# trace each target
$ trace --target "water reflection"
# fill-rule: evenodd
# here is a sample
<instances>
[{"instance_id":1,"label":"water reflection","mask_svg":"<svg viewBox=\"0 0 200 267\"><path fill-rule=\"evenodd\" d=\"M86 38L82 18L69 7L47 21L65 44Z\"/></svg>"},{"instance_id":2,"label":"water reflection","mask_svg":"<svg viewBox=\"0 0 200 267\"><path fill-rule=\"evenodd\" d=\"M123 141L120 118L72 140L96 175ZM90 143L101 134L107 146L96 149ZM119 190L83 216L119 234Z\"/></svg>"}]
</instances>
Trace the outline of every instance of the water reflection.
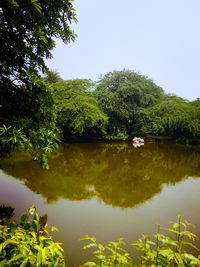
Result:
<instances>
[{"instance_id":1,"label":"water reflection","mask_svg":"<svg viewBox=\"0 0 200 267\"><path fill-rule=\"evenodd\" d=\"M22 153L18 153L8 158L1 161L1 167L6 173L23 181L32 191L42 195L49 203L62 198L73 200L78 200L89 199L96 197L107 204L124 208L133 207L142 203L150 199L161 191L164 184L174 184L190 176L195 177L200 177L200 148L169 144L145 144L145 146L138 149L134 149L131 143L97 143L95 144L74 144L62 145L58 151L50 157L50 170L46 171L42 169L26 155Z\"/></svg>"}]
</instances>

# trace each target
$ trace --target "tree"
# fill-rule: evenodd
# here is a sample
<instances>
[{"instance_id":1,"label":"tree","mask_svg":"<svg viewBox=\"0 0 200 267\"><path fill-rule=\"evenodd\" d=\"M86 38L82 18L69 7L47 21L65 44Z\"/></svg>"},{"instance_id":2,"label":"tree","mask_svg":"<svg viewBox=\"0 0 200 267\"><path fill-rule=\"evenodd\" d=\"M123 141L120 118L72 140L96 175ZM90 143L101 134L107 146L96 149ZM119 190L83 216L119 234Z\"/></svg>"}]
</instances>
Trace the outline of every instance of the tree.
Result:
<instances>
[{"instance_id":1,"label":"tree","mask_svg":"<svg viewBox=\"0 0 200 267\"><path fill-rule=\"evenodd\" d=\"M161 87L157 86L152 80L145 76L139 74L133 71L124 69L120 71L115 71L107 73L99 82L97 89L97 91L106 90L110 92L115 93L121 98L122 98L124 102L130 105L137 107L148 107L152 106L156 103L163 97L164 93Z\"/></svg>"},{"instance_id":2,"label":"tree","mask_svg":"<svg viewBox=\"0 0 200 267\"><path fill-rule=\"evenodd\" d=\"M48 70L45 75L44 78L45 82L48 83L53 83L61 81L62 79L60 76L60 75L57 71L53 70Z\"/></svg>"},{"instance_id":3,"label":"tree","mask_svg":"<svg viewBox=\"0 0 200 267\"><path fill-rule=\"evenodd\" d=\"M30 80L29 74L33 72L37 74L39 70L43 71L46 70L45 58L51 58L51 51L55 44L54 38L61 38L66 43L76 40L74 32L70 29L69 24L76 20L71 0L54 0L50 1L44 0L5 0L0 2L0 33L1 43L0 56L1 60L0 69L1 74L0 75L1 87L8 89L18 87L22 84L27 84Z\"/></svg>"},{"instance_id":4,"label":"tree","mask_svg":"<svg viewBox=\"0 0 200 267\"><path fill-rule=\"evenodd\" d=\"M52 151L56 148L59 141L59 131L56 126L56 119L57 117L53 98L51 88L45 84L43 80L35 76L32 87L30 88L25 96L29 96L22 99L21 97L21 105L17 106L18 101L16 101L15 108L16 106L16 110L12 111L16 113L11 115L8 114L7 119L3 125L0 125L0 148L2 155L16 149L24 149L30 151L34 159L38 160L43 167L48 168L48 164L47 157L48 153Z\"/></svg>"},{"instance_id":5,"label":"tree","mask_svg":"<svg viewBox=\"0 0 200 267\"><path fill-rule=\"evenodd\" d=\"M94 92L89 90L94 87L94 83L89 80L85 79L78 79L72 80L64 81L52 84L55 103L58 116L58 126L63 130L64 139L68 139L74 137L84 138L88 138L100 136L104 133L107 122L107 117L104 113L99 107L93 93Z\"/></svg>"},{"instance_id":6,"label":"tree","mask_svg":"<svg viewBox=\"0 0 200 267\"><path fill-rule=\"evenodd\" d=\"M40 76L40 70L44 73L47 69L44 60L51 57L51 51L55 45L54 38L60 38L66 43L74 41L76 36L70 27L71 22L76 21L73 5L72 7L72 0L11 0L0 1L0 36L1 40L0 55L0 90L1 96L0 101L1 117L0 115L1 138L0 144L6 151L22 145L22 139L27 143L29 143L28 147L32 149L36 149L37 152L35 158L40 159L46 166L46 156L47 152L51 151L58 139L55 126L56 117L52 95L51 88L44 83ZM19 138L16 139L14 133L20 133ZM16 140L12 146L10 140ZM5 132L4 128L9 130Z\"/></svg>"},{"instance_id":7,"label":"tree","mask_svg":"<svg viewBox=\"0 0 200 267\"><path fill-rule=\"evenodd\" d=\"M193 132L193 136L196 138L200 139L200 98L197 98L196 100L190 103L192 112L192 119L190 121L191 131Z\"/></svg>"},{"instance_id":8,"label":"tree","mask_svg":"<svg viewBox=\"0 0 200 267\"><path fill-rule=\"evenodd\" d=\"M134 123L134 131L144 136L149 135L170 137L175 139L179 139L179 141L183 141L189 139L196 139L200 138L200 113L198 109L198 101L189 102L179 97L171 95L166 95L164 99L152 107L148 109L143 108L139 109L135 114Z\"/></svg>"},{"instance_id":9,"label":"tree","mask_svg":"<svg viewBox=\"0 0 200 267\"><path fill-rule=\"evenodd\" d=\"M32 76L37 75L38 77L38 72L47 70L45 63L45 58L51 58L51 51L55 45L54 38L60 38L66 43L74 41L76 36L69 26L72 22L76 20L71 0L54 0L50 1L44 0L5 0L0 2L0 36L1 40L0 57L0 83L2 112L7 113L11 111L6 112L7 107L7 103L12 102L13 97L15 99L27 97L26 92L33 83ZM8 109L10 109L10 105L8 105Z\"/></svg>"},{"instance_id":10,"label":"tree","mask_svg":"<svg viewBox=\"0 0 200 267\"><path fill-rule=\"evenodd\" d=\"M157 103L164 97L164 93L162 89L158 86L151 80L146 77L139 74L133 71L129 70L124 70L120 71L114 71L106 74L99 82L96 91L96 95L99 105L108 116L109 118L108 129L108 134L114 137L115 135L118 139L119 136L126 137L132 133L133 129L132 129L135 113L138 108L145 108L147 109L153 106Z\"/></svg>"}]
</instances>

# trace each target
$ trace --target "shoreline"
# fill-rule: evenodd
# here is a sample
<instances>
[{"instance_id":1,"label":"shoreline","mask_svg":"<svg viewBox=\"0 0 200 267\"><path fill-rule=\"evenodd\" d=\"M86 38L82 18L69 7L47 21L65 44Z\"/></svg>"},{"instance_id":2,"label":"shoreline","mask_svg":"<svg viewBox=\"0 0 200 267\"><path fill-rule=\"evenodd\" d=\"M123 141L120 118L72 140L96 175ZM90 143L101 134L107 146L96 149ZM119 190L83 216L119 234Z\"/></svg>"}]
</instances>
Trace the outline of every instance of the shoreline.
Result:
<instances>
[{"instance_id":1,"label":"shoreline","mask_svg":"<svg viewBox=\"0 0 200 267\"><path fill-rule=\"evenodd\" d=\"M200 145L200 139L184 138L174 138L170 137L154 136L148 136L144 137L138 136L144 139L144 143L170 143L188 145ZM100 138L89 138L87 137L83 138L79 138L73 137L71 138L62 140L61 142L64 143L85 143L104 142L132 142L132 139L135 137L121 138L108 138L104 137Z\"/></svg>"}]
</instances>

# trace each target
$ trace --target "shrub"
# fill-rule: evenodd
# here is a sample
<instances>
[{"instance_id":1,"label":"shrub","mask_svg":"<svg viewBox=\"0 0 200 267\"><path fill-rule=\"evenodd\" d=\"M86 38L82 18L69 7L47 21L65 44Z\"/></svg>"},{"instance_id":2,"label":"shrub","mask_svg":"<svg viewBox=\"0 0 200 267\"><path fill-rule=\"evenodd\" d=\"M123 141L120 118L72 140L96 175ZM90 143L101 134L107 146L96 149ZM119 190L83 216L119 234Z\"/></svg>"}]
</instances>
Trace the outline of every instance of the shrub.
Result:
<instances>
[{"instance_id":1,"label":"shrub","mask_svg":"<svg viewBox=\"0 0 200 267\"><path fill-rule=\"evenodd\" d=\"M47 220L47 216L39 217L34 206L29 209L28 214L22 215L19 224L14 223L10 223L6 225L2 223L0 225L0 267L21 266L19 267L27 266L32 267L41 266L58 266L56 267L66 266L63 257L63 250L59 243L55 243L52 239L46 222ZM54 231L57 229L53 226L50 231Z\"/></svg>"}]
</instances>

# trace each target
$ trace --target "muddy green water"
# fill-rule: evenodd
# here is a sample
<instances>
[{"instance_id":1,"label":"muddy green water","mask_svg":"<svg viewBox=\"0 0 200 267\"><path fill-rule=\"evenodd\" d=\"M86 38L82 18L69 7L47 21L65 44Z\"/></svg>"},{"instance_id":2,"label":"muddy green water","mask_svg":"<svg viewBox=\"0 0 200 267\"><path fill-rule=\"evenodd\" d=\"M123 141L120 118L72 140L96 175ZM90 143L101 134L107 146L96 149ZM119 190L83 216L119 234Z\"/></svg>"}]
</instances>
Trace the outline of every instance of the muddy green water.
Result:
<instances>
[{"instance_id":1,"label":"muddy green water","mask_svg":"<svg viewBox=\"0 0 200 267\"><path fill-rule=\"evenodd\" d=\"M167 222L176 219L177 214L184 213L186 218L196 225L196 232L200 237L200 146L186 146L171 144L155 144L147 143L144 147L134 148L131 143L101 143L79 144L63 144L58 151L52 155L49 161L50 169L47 171L40 168L37 163L32 161L29 155L18 152L0 161L0 204L15 206L15 219L34 203L38 208L40 214L48 214L49 225L57 225L60 231L55 238L63 243L68 267L74 267L85 261L89 255L83 253L79 239L84 234L96 235L99 241L104 242L118 238L123 236L127 244L139 238L142 233L152 233L156 231L158 224L166 226Z\"/></svg>"}]
</instances>

